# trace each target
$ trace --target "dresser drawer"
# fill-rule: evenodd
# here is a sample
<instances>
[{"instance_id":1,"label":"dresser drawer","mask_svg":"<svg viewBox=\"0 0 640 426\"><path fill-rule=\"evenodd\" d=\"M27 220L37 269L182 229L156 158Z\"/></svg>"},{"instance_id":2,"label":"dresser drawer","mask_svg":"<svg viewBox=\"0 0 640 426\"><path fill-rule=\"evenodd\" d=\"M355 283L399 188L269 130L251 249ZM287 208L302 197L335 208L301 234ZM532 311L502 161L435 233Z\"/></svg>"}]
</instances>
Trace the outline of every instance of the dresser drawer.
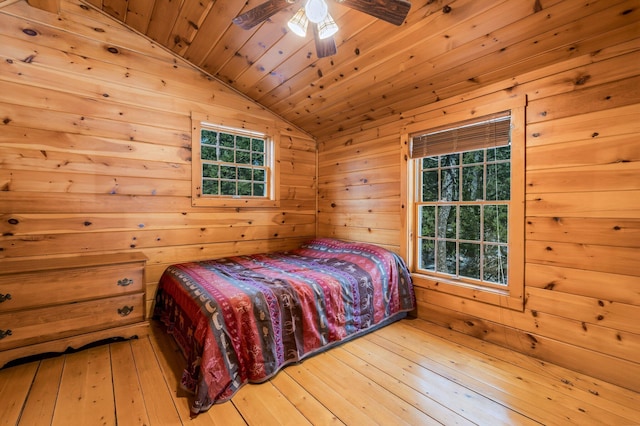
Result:
<instances>
[{"instance_id":1,"label":"dresser drawer","mask_svg":"<svg viewBox=\"0 0 640 426\"><path fill-rule=\"evenodd\" d=\"M0 312L29 308L61 304L143 291L143 264L123 264L117 265L51 270L42 272L28 272L6 275L0 275Z\"/></svg>"},{"instance_id":2,"label":"dresser drawer","mask_svg":"<svg viewBox=\"0 0 640 426\"><path fill-rule=\"evenodd\" d=\"M144 293L133 294L62 305L25 310L0 313L0 351L18 347L90 332L142 321L144 320Z\"/></svg>"}]
</instances>

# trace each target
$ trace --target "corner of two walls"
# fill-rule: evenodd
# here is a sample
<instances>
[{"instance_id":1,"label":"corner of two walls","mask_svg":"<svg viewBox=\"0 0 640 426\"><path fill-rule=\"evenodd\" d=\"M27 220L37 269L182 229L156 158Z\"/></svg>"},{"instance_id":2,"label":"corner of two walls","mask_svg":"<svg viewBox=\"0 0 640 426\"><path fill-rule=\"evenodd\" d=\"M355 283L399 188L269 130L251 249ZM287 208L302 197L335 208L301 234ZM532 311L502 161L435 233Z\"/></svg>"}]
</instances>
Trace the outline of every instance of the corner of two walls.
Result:
<instances>
[{"instance_id":1,"label":"corner of two walls","mask_svg":"<svg viewBox=\"0 0 640 426\"><path fill-rule=\"evenodd\" d=\"M640 285L639 257L640 203L640 130L638 126L640 74L636 38L614 43L603 49L531 71L465 94L457 99L469 99L502 91L527 95L525 221L525 310L520 312L424 288L417 287L418 316L454 331L464 333L640 392ZM376 243L400 252L406 241L401 226L405 219L401 206L400 135L403 125L412 118L409 111L397 116L397 121L369 122L319 140L318 169L319 214L319 235Z\"/></svg>"}]
</instances>

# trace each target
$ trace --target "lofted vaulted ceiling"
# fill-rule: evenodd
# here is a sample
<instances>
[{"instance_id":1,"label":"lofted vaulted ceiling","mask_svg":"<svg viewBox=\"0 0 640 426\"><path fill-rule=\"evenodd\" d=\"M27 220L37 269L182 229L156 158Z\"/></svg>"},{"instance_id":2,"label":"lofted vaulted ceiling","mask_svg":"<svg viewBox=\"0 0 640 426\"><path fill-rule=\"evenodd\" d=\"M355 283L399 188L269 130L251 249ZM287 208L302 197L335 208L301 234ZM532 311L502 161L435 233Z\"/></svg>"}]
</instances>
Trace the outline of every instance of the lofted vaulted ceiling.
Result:
<instances>
[{"instance_id":1,"label":"lofted vaulted ceiling","mask_svg":"<svg viewBox=\"0 0 640 426\"><path fill-rule=\"evenodd\" d=\"M442 99L466 93L474 89L582 54L599 46L593 39L630 23L623 12L634 2L615 0L600 1L572 0L413 0L410 12L402 25L396 26L344 6L337 0L327 0L330 10L341 30L334 36L338 54L318 59L312 34L303 39L288 30L286 23L300 6L302 0L250 30L245 30L231 23L234 17L268 0L84 0L130 27L152 39L313 135L322 139L345 129L366 128L367 124Z\"/></svg>"}]
</instances>

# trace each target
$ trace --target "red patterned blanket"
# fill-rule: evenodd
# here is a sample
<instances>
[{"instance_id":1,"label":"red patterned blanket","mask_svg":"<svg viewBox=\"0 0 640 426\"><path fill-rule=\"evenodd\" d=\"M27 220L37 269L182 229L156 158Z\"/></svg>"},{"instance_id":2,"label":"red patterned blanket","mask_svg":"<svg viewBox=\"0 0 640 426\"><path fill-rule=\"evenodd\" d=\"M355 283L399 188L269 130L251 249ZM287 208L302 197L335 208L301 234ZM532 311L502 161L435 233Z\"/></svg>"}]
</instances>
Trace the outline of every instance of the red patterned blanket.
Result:
<instances>
[{"instance_id":1,"label":"red patterned blanket","mask_svg":"<svg viewBox=\"0 0 640 426\"><path fill-rule=\"evenodd\" d=\"M286 364L299 361L308 355L402 317L415 307L415 298L409 273L403 260L394 253L374 245L349 243L331 239L315 239L293 251L233 257L215 260L171 265L161 276L157 295L154 316L162 320L183 351L188 361L181 384L197 396L191 410L195 413L207 410L212 404L227 401L244 383L266 381Z\"/></svg>"}]
</instances>

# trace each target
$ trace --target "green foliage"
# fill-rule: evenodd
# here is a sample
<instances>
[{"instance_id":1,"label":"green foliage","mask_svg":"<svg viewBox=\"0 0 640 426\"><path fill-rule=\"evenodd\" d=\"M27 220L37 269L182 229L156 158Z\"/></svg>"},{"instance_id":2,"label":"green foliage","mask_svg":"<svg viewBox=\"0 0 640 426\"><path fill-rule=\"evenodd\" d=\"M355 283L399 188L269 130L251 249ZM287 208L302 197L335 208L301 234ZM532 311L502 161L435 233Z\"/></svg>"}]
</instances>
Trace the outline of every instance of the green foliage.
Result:
<instances>
[{"instance_id":1,"label":"green foliage","mask_svg":"<svg viewBox=\"0 0 640 426\"><path fill-rule=\"evenodd\" d=\"M491 204L491 201L508 202L511 190L510 145L421 159L420 201L419 214L420 267L425 270L435 271L447 274L502 284L506 284L508 228L508 204L498 203Z\"/></svg>"},{"instance_id":2,"label":"green foliage","mask_svg":"<svg viewBox=\"0 0 640 426\"><path fill-rule=\"evenodd\" d=\"M203 179L202 190L204 195L243 196L253 196L266 197L266 143L264 139L256 138L208 129L201 129L201 159L205 161L202 166L202 175Z\"/></svg>"}]
</instances>

